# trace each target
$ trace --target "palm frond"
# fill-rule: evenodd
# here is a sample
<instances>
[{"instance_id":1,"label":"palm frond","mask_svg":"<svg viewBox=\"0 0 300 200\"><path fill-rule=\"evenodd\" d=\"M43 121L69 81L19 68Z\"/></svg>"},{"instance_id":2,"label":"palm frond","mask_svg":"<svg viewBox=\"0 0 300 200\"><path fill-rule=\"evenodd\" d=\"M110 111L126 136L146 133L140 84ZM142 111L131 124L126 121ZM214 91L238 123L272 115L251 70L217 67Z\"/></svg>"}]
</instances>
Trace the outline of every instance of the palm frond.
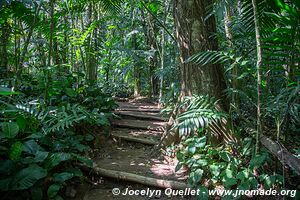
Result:
<instances>
[{"instance_id":1,"label":"palm frond","mask_svg":"<svg viewBox=\"0 0 300 200\"><path fill-rule=\"evenodd\" d=\"M180 110L181 109L186 109L184 110L186 111L179 115L177 119L178 123L175 127L178 127L180 136L181 135L188 135L200 128L205 128L209 126L213 121L217 121L222 119L222 118L226 116L226 114L222 112L221 112L217 109L217 105L218 101L215 98L207 96L199 96L195 95L191 97L186 97L179 105Z\"/></svg>"},{"instance_id":2,"label":"palm frond","mask_svg":"<svg viewBox=\"0 0 300 200\"><path fill-rule=\"evenodd\" d=\"M99 0L100 4L104 10L105 11L112 13L117 13L121 11L122 5L124 2L124 0Z\"/></svg>"}]
</instances>

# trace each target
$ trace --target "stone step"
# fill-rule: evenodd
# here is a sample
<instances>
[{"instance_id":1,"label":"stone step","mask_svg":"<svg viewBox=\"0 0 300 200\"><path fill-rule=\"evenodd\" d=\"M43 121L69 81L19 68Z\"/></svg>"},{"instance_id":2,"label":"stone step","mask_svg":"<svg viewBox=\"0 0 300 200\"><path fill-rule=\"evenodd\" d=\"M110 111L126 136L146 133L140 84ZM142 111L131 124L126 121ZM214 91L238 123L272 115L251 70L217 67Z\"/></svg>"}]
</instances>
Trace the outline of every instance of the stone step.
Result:
<instances>
[{"instance_id":1,"label":"stone step","mask_svg":"<svg viewBox=\"0 0 300 200\"><path fill-rule=\"evenodd\" d=\"M162 156L157 158L158 157L150 157L150 147L137 148L130 145L123 145L121 144L116 146L114 145L111 146L107 156L100 156L94 158L94 167L98 167L106 171L110 170L112 173L114 170L115 174L121 172L138 175L139 176L157 179L173 181L179 181L185 183L186 177L187 179L186 169L182 169L178 171L175 170L177 163L176 158L172 158L175 160L170 160Z\"/></svg>"},{"instance_id":2,"label":"stone step","mask_svg":"<svg viewBox=\"0 0 300 200\"><path fill-rule=\"evenodd\" d=\"M124 119L118 120L120 119L116 119L112 121L112 125L118 127L136 129L140 129L147 130L158 131L163 132L167 123L168 122L154 121L137 120L131 119Z\"/></svg>"},{"instance_id":3,"label":"stone step","mask_svg":"<svg viewBox=\"0 0 300 200\"><path fill-rule=\"evenodd\" d=\"M126 117L131 117L141 119L155 120L160 121L166 121L167 119L163 117L161 117L158 113L152 112L135 111L121 110L117 110L119 111L115 111L114 113L121 116Z\"/></svg>"},{"instance_id":4,"label":"stone step","mask_svg":"<svg viewBox=\"0 0 300 200\"><path fill-rule=\"evenodd\" d=\"M116 103L120 106L115 110L133 111L148 112L160 112L160 108L156 104L152 104L148 103L149 104L143 103L134 103L122 102L118 102Z\"/></svg>"},{"instance_id":5,"label":"stone step","mask_svg":"<svg viewBox=\"0 0 300 200\"><path fill-rule=\"evenodd\" d=\"M122 139L127 141L140 143L150 145L157 145L159 142L162 135L162 132L153 131L149 130L140 130L121 128L116 128L112 130L111 134L113 137Z\"/></svg>"}]
</instances>

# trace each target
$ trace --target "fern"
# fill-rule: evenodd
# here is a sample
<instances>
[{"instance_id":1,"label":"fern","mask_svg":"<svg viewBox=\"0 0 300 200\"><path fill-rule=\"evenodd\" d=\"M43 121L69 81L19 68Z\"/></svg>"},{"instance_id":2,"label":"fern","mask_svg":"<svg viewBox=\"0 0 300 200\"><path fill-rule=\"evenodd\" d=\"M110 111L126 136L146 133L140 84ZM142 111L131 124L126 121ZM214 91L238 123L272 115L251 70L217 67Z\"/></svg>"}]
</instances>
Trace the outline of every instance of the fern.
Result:
<instances>
[{"instance_id":1,"label":"fern","mask_svg":"<svg viewBox=\"0 0 300 200\"><path fill-rule=\"evenodd\" d=\"M28 114L37 119L43 127L44 133L50 133L55 131L64 130L73 127L77 123L84 121L91 124L102 125L108 125L109 123L107 117L107 113L100 112L98 108L91 111L87 110L86 108L81 106L77 104L72 105L68 103L69 104L61 106L55 107L50 107L46 109L41 106L34 101L27 101L25 102L19 102L15 105L9 104L6 103L10 108L10 110L4 110L4 112L16 112L20 111ZM0 103L5 103L5 101L0 101Z\"/></svg>"},{"instance_id":2,"label":"fern","mask_svg":"<svg viewBox=\"0 0 300 200\"><path fill-rule=\"evenodd\" d=\"M232 53L224 51L207 51L205 52L200 52L191 56L186 62L191 62L202 65L216 64L220 64L225 63L229 61L233 63L234 64L244 65L249 62L244 58L240 56L238 56Z\"/></svg>"},{"instance_id":3,"label":"fern","mask_svg":"<svg viewBox=\"0 0 300 200\"><path fill-rule=\"evenodd\" d=\"M221 119L226 116L226 114L221 112L217 109L217 105L218 101L215 98L207 96L199 96L195 95L191 97L185 97L183 101L180 103L179 108L181 109L185 109L185 112L184 112L177 117L178 123L178 124L174 126L179 128L179 134L182 135L188 135L192 133L194 131L200 128L205 128L209 126L213 121L217 121Z\"/></svg>"},{"instance_id":4,"label":"fern","mask_svg":"<svg viewBox=\"0 0 300 200\"><path fill-rule=\"evenodd\" d=\"M121 6L124 2L124 0L101 0L100 2L103 9L108 12L112 13L116 13L120 12L122 8L121 7Z\"/></svg>"}]
</instances>

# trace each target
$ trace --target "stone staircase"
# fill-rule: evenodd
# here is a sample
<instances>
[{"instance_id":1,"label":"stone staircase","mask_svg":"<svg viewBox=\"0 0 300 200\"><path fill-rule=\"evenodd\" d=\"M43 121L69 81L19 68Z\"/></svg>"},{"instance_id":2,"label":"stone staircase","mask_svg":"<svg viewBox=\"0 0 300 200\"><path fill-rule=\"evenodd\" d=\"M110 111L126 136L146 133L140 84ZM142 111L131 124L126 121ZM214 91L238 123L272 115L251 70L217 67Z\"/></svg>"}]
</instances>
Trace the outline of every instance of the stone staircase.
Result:
<instances>
[{"instance_id":1,"label":"stone staircase","mask_svg":"<svg viewBox=\"0 0 300 200\"><path fill-rule=\"evenodd\" d=\"M143 187L166 188L170 187L179 189L187 187L186 182L186 176L184 171L175 172L175 168L177 163L175 158L171 158L165 155L161 155L153 157L150 153L154 145L158 144L163 134L166 123L166 118L164 118L159 114L160 110L157 104L145 103L140 103L118 102L119 107L113 112L120 117L112 121L112 129L110 134L113 141L119 141L114 143L109 144L106 150L108 152L107 156L101 156L94 158L94 169L100 176L107 177L117 182L122 180L134 184L138 184L139 187ZM95 196L95 192L105 192L106 196L105 199L113 199L118 198L110 192L113 188L106 187L104 190L102 187L88 191L84 198L86 200L92 200L91 196ZM122 184L117 186L124 190L127 187ZM148 198L141 198L131 198L134 199L149 199ZM118 199L129 199L127 198L121 198L119 195Z\"/></svg>"}]
</instances>

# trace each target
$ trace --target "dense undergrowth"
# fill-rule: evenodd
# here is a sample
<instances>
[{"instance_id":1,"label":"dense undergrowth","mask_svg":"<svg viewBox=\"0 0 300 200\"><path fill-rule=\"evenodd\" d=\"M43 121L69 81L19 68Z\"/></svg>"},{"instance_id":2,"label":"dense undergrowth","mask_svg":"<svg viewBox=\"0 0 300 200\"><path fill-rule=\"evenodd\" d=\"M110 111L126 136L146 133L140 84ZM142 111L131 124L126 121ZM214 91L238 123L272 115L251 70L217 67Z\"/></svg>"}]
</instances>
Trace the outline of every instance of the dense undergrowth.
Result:
<instances>
[{"instance_id":1,"label":"dense undergrowth","mask_svg":"<svg viewBox=\"0 0 300 200\"><path fill-rule=\"evenodd\" d=\"M45 94L45 85L41 76L29 76L23 77L22 84L16 92L4 85L0 87L0 121L1 126L0 151L1 156L0 163L0 172L1 176L0 185L1 194L4 199L62 199L60 192L71 179L83 180L84 176L79 166L83 165L91 167L93 162L89 159L88 153L93 145L98 140L97 135L100 129L105 130L109 125L110 112L115 106L114 100L109 95L104 93L99 87L76 83L76 76L72 75L68 75L57 72L51 74L52 83L46 87L49 93ZM77 84L77 88L73 87Z\"/></svg>"},{"instance_id":2,"label":"dense undergrowth","mask_svg":"<svg viewBox=\"0 0 300 200\"><path fill-rule=\"evenodd\" d=\"M297 172L285 167L277 160L281 158L273 157L267 149L262 146L260 152L255 152L255 132L247 132L252 125L243 126L243 121L239 120L240 126L234 122L221 125L223 121L228 121L231 116L221 111L218 102L213 98L206 96L196 96L191 97L186 97L177 105L182 112L176 118L176 122L173 126L173 130L177 130L182 140L179 144L169 148L176 150L176 156L179 162L175 169L177 171L183 168L189 169L189 174L188 183L195 188L199 189L202 195L198 199L209 199L208 193L208 189L223 190L267 190L271 189L275 190L290 189L294 191L287 196L295 199L299 198L299 194L296 189L299 184ZM245 195L233 195L224 195L221 199L239 199L245 197ZM216 141L224 141L230 132L235 139L230 140L226 143ZM294 123L299 119L297 117L295 121L290 121L290 127L298 125ZM228 126L222 130L219 126ZM295 154L299 156L295 148ZM296 134L295 132L289 134Z\"/></svg>"},{"instance_id":3,"label":"dense undergrowth","mask_svg":"<svg viewBox=\"0 0 300 200\"><path fill-rule=\"evenodd\" d=\"M177 149L178 169L189 168L189 184L202 190L221 188L230 189L299 189L299 176L260 145L259 134L265 135L289 151L291 155L300 159L300 85L300 5L299 0L241 0L211 1L211 5L196 12L184 13L210 1L194 0L179 7L180 0L103 0L99 1L85 0L56 1L7 0L0 2L0 183L1 199L62 199L65 186L72 180L82 180L85 176L78 166L91 166L89 152L98 139L97 132L108 130L111 111L116 105L112 97L148 96L160 102L167 114L178 110L173 129L178 131L182 141L172 147L172 154ZM208 77L225 80L196 85ZM208 69L214 66L220 70L210 74ZM261 45L257 44L257 28L261 30L259 37ZM221 111L219 101L228 108ZM183 27L191 21L191 30ZM259 68L257 63L259 55L262 61ZM179 51L178 46L185 50L192 50L188 52ZM255 6L258 11L258 16L253 13ZM204 24L214 18L210 26ZM220 87L225 91L213 91ZM220 95L217 101L212 95ZM208 195L199 197L204 200ZM209 45L210 40L216 43ZM212 26L212 30L204 29Z\"/></svg>"}]
</instances>

